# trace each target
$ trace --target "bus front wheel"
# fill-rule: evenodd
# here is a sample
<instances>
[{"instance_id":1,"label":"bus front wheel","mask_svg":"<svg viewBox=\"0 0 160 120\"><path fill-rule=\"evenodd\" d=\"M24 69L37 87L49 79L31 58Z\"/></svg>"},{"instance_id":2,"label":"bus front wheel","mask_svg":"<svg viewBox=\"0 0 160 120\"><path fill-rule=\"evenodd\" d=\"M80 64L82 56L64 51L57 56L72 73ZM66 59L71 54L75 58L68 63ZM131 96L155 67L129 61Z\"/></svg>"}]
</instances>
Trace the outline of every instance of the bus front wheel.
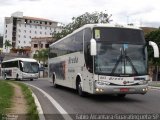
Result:
<instances>
[{"instance_id":1,"label":"bus front wheel","mask_svg":"<svg viewBox=\"0 0 160 120\"><path fill-rule=\"evenodd\" d=\"M81 82L81 80L77 80L77 82L76 87L79 95L83 97L85 96L85 94L82 89Z\"/></svg>"}]
</instances>

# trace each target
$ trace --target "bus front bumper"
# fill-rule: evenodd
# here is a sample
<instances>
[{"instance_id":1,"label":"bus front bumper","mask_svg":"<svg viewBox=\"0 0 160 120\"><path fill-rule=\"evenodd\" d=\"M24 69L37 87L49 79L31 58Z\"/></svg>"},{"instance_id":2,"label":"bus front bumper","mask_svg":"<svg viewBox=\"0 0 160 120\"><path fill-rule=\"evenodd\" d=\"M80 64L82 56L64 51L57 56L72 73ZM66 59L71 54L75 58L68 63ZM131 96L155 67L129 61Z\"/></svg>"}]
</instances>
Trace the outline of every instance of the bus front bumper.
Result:
<instances>
[{"instance_id":1,"label":"bus front bumper","mask_svg":"<svg viewBox=\"0 0 160 120\"><path fill-rule=\"evenodd\" d=\"M38 79L38 74L23 74L22 77L22 79Z\"/></svg>"},{"instance_id":2,"label":"bus front bumper","mask_svg":"<svg viewBox=\"0 0 160 120\"><path fill-rule=\"evenodd\" d=\"M94 94L145 94L148 90L148 84L143 84L145 85L132 85L126 86L128 85L124 86L119 86L117 85L118 86L112 85L96 85L94 90Z\"/></svg>"}]
</instances>

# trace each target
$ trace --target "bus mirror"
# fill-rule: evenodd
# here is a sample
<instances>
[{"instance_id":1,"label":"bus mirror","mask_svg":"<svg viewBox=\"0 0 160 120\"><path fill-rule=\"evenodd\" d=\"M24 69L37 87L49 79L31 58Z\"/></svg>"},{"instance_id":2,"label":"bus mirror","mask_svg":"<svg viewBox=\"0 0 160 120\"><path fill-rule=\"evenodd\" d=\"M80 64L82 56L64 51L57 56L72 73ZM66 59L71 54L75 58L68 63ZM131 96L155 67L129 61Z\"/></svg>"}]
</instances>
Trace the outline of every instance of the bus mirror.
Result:
<instances>
[{"instance_id":1,"label":"bus mirror","mask_svg":"<svg viewBox=\"0 0 160 120\"><path fill-rule=\"evenodd\" d=\"M24 66L23 61L22 63L21 61L22 69Z\"/></svg>"},{"instance_id":2,"label":"bus mirror","mask_svg":"<svg viewBox=\"0 0 160 120\"><path fill-rule=\"evenodd\" d=\"M96 44L96 40L95 39L91 39L90 42L90 52L91 56L95 56L97 53Z\"/></svg>"},{"instance_id":3,"label":"bus mirror","mask_svg":"<svg viewBox=\"0 0 160 120\"><path fill-rule=\"evenodd\" d=\"M155 58L159 58L159 49L156 43L152 41L149 41L149 45L152 46L154 52L154 56Z\"/></svg>"}]
</instances>

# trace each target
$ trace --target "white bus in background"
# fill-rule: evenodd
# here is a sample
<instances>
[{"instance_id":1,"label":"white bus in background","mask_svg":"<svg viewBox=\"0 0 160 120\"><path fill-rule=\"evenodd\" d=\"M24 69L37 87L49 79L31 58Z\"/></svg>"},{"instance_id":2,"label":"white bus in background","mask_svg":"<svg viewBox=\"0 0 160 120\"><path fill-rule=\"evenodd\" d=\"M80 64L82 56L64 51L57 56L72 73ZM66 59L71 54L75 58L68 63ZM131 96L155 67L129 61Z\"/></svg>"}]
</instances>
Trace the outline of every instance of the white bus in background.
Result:
<instances>
[{"instance_id":1,"label":"white bus in background","mask_svg":"<svg viewBox=\"0 0 160 120\"><path fill-rule=\"evenodd\" d=\"M88 24L76 30L72 33L54 43L50 45L49 50L49 58L48 62L49 70L49 76L52 80L54 86L58 85L65 86L70 88L77 89L79 95L84 95L85 92L92 94L115 94L123 98L127 94L145 94L148 90L148 83L149 79L148 70L148 58L147 47L148 43L146 43L144 36L143 31L139 28L128 26L121 26L105 24ZM153 46L154 53L154 57L159 57L159 53L158 46L153 42L149 40L149 45Z\"/></svg>"},{"instance_id":2,"label":"white bus in background","mask_svg":"<svg viewBox=\"0 0 160 120\"><path fill-rule=\"evenodd\" d=\"M37 79L39 74L38 75L39 70L39 66L38 62L34 59L30 58L14 58L16 59L12 59L4 61L3 61L1 65L2 67L1 69L3 78L6 79L14 79L18 80L29 79L32 81L33 79Z\"/></svg>"}]
</instances>

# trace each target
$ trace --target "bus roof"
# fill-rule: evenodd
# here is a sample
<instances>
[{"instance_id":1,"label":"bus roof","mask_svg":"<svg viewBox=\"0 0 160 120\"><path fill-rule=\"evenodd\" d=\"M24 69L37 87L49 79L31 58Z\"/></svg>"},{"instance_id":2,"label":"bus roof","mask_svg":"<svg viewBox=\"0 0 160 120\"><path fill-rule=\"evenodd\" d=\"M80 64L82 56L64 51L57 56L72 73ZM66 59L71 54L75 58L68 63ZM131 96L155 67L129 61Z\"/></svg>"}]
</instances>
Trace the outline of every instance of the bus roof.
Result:
<instances>
[{"instance_id":1,"label":"bus roof","mask_svg":"<svg viewBox=\"0 0 160 120\"><path fill-rule=\"evenodd\" d=\"M68 37L74 34L75 33L76 33L86 28L91 28L91 29L95 27L110 27L121 28L125 28L132 29L143 30L141 28L134 26L125 25L113 24L105 23L107 24L86 24L83 26L75 30L71 33L64 37L55 42L50 45L51 46L55 44Z\"/></svg>"},{"instance_id":2,"label":"bus roof","mask_svg":"<svg viewBox=\"0 0 160 120\"><path fill-rule=\"evenodd\" d=\"M34 59L32 58L13 58L15 59L5 60L7 61L2 61L2 64L4 62L17 61L18 60L30 62L38 62Z\"/></svg>"}]
</instances>

